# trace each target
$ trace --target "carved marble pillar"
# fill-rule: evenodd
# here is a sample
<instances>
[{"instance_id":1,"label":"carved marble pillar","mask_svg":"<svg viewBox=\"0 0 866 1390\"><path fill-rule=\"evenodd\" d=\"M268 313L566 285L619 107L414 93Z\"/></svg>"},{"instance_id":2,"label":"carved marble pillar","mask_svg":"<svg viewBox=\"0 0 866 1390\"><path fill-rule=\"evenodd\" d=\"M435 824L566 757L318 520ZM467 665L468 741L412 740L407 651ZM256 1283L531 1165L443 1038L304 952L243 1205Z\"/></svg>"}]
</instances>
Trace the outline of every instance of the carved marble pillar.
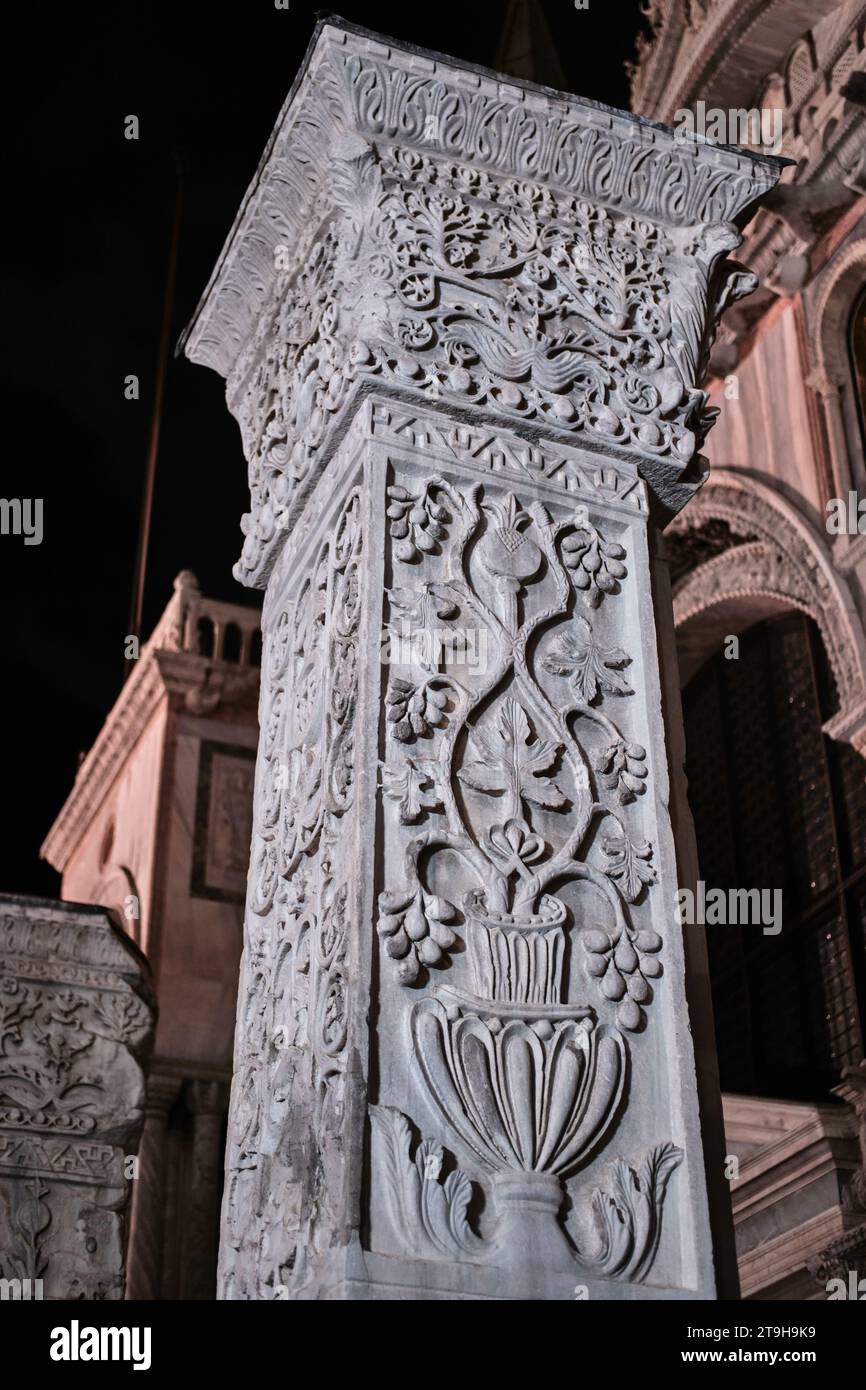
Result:
<instances>
[{"instance_id":1,"label":"carved marble pillar","mask_svg":"<svg viewBox=\"0 0 866 1390\"><path fill-rule=\"evenodd\" d=\"M192 1117L192 1140L190 1189L185 1236L184 1298L206 1300L215 1298L217 1242L217 1219L223 1160L223 1129L228 1097L226 1087L220 1083L197 1080L189 1085L188 1102Z\"/></svg>"},{"instance_id":2,"label":"carved marble pillar","mask_svg":"<svg viewBox=\"0 0 866 1390\"><path fill-rule=\"evenodd\" d=\"M103 909L4 895L0 899L0 1265L1 1297L98 1300L123 1298L125 1218L132 1185L127 1163L136 1154L142 1122L145 1084L143 1067L152 1038L155 1009L145 960Z\"/></svg>"},{"instance_id":3,"label":"carved marble pillar","mask_svg":"<svg viewBox=\"0 0 866 1390\"><path fill-rule=\"evenodd\" d=\"M322 23L186 340L188 357L223 373L249 461L252 501L237 578L266 588L260 746L230 1122L220 1288L230 1298L574 1298L716 1296L689 1007L706 1005L706 981L686 995L683 934L674 917L678 869L670 816L662 663L676 658L657 638L648 532L686 504L706 471L698 450L712 418L700 382L720 309L754 287L754 277L725 261L749 205L777 180L778 162L705 145L685 150L664 127L387 43L332 19Z\"/></svg>"},{"instance_id":4,"label":"carved marble pillar","mask_svg":"<svg viewBox=\"0 0 866 1390\"><path fill-rule=\"evenodd\" d=\"M139 1174L134 1193L129 1245L127 1295L129 1299L158 1299L161 1295L163 1251L163 1212L167 1150L167 1135L169 1114L180 1090L180 1079L153 1072L148 1078L144 1122L139 1155Z\"/></svg>"}]
</instances>

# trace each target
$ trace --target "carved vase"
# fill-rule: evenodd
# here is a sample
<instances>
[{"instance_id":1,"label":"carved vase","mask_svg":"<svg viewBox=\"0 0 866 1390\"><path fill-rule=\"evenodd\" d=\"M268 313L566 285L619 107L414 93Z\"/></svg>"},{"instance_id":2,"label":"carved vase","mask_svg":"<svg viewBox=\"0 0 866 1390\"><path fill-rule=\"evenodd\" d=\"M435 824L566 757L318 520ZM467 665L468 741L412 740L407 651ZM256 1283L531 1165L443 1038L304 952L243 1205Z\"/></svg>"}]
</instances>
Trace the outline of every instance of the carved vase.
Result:
<instances>
[{"instance_id":1,"label":"carved vase","mask_svg":"<svg viewBox=\"0 0 866 1390\"><path fill-rule=\"evenodd\" d=\"M565 948L566 907L557 898L544 896L539 913L513 913L485 910L483 896L471 895L467 903L466 941L479 995L489 999L505 1002L554 1005L561 1001Z\"/></svg>"},{"instance_id":2,"label":"carved vase","mask_svg":"<svg viewBox=\"0 0 866 1390\"><path fill-rule=\"evenodd\" d=\"M466 941L477 993L472 995L441 987L415 1007L412 1017L414 1048L429 1092L448 1124L492 1172L498 1228L489 1255L529 1249L544 1260L571 1260L573 1256L558 1218L563 1196L562 1177L576 1170L604 1136L615 1118L626 1077L627 1053L619 1033L597 1026L590 1007L562 1004L566 907L556 898L543 897L538 913L497 912L486 908L481 892L466 899Z\"/></svg>"}]
</instances>

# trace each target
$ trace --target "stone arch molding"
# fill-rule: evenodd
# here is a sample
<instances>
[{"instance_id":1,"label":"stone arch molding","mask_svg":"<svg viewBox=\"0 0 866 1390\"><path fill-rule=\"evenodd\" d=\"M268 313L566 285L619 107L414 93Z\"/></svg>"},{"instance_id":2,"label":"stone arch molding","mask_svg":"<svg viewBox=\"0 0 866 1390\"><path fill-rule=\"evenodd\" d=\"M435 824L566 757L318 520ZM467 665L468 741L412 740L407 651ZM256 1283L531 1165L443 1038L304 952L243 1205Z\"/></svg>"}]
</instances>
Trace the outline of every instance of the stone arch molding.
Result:
<instances>
[{"instance_id":1,"label":"stone arch molding","mask_svg":"<svg viewBox=\"0 0 866 1390\"><path fill-rule=\"evenodd\" d=\"M866 236L850 243L837 258L823 287L815 309L812 349L812 359L816 364L819 375L838 387L847 383L850 375L847 336L847 327L855 297L866 279Z\"/></svg>"},{"instance_id":2,"label":"stone arch molding","mask_svg":"<svg viewBox=\"0 0 866 1390\"><path fill-rule=\"evenodd\" d=\"M818 626L836 683L840 708L823 727L828 736L850 743L866 757L866 636L845 579L833 567L825 544L801 514L767 486L728 470L716 470L688 510L671 525L674 534L685 535L701 530L711 522L724 522L740 542L694 568L674 588L674 614L684 683L718 647L725 634L736 633L771 615L797 609L811 617Z\"/></svg>"}]
</instances>

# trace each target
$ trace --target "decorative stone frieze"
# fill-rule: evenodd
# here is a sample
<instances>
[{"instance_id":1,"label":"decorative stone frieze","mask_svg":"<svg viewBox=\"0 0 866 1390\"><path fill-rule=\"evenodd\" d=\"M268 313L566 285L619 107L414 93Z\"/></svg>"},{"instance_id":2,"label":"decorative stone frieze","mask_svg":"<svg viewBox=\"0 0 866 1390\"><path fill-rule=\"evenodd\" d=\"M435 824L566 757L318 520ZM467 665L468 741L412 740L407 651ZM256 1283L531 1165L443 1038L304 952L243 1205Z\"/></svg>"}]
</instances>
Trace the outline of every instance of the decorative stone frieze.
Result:
<instances>
[{"instance_id":1,"label":"decorative stone frieze","mask_svg":"<svg viewBox=\"0 0 866 1390\"><path fill-rule=\"evenodd\" d=\"M646 117L673 122L681 111L701 109L736 114L752 110L777 113L783 141L774 150L793 162L778 186L772 191L748 229L741 259L759 278L763 290L739 313L729 316L711 360L714 375L732 372L755 324L775 296L797 295L810 281L828 256L827 231L849 208L853 216L866 189L866 113L863 96L866 68L862 4L839 5L838 0L653 0L646 8L651 37L640 37L636 62L629 65L633 109Z\"/></svg>"},{"instance_id":2,"label":"decorative stone frieze","mask_svg":"<svg viewBox=\"0 0 866 1390\"><path fill-rule=\"evenodd\" d=\"M130 1161L136 1154L142 1124L145 1085L142 1064L152 1039L154 1011L146 964L129 940L103 910L5 895L0 900L0 1279L10 1281L11 1296L90 1300L123 1298L125 1215L135 1173Z\"/></svg>"},{"instance_id":3,"label":"decorative stone frieze","mask_svg":"<svg viewBox=\"0 0 866 1390\"><path fill-rule=\"evenodd\" d=\"M249 463L252 505L237 577L267 588L254 832L238 1015L221 1266L223 1297L571 1298L578 1283L596 1297L713 1297L715 1286L681 932L673 917L678 866L670 821L663 684L653 596L653 523L685 504L705 472L697 451L711 420L700 384L718 313L755 283L724 257L738 243L737 220L777 178L777 163L719 149L681 150L664 127L393 45L331 19L322 23L186 340L187 355L224 373Z\"/></svg>"}]
</instances>

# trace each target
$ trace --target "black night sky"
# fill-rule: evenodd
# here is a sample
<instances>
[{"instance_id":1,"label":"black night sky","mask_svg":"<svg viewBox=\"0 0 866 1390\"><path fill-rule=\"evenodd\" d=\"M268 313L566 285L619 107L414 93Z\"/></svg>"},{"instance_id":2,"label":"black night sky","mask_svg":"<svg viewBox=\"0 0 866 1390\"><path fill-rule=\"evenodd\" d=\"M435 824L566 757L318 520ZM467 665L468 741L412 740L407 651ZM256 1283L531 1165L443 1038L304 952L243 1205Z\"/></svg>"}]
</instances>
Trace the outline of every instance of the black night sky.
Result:
<instances>
[{"instance_id":1,"label":"black night sky","mask_svg":"<svg viewBox=\"0 0 866 1390\"><path fill-rule=\"evenodd\" d=\"M56 896L60 878L38 858L39 845L72 784L79 753L89 747L121 686L175 189L175 153L183 163L185 191L172 343L192 316L313 31L318 3L254 0L222 7L176 3L32 6L6 43L7 84L18 73L20 87L5 96L6 224L9 242L2 269L6 452L2 496L45 499L43 544L25 547L22 536L2 536L6 713L5 798L8 810L0 889ZM171 594L173 576L191 567L209 596L258 604L230 575L242 541L237 523L247 504L245 466L236 425L225 408L221 378L182 359L173 359L168 373L146 590L144 632L148 633ZM594 0L581 12L568 0L547 0L543 5L568 87L584 96L625 108L629 100L623 64L631 56L640 19L637 0ZM336 10L355 24L493 67L507 4L425 0L403 5L342 1ZM124 377L140 377L140 401L124 399ZM139 117L140 140L124 139L124 117Z\"/></svg>"}]
</instances>

